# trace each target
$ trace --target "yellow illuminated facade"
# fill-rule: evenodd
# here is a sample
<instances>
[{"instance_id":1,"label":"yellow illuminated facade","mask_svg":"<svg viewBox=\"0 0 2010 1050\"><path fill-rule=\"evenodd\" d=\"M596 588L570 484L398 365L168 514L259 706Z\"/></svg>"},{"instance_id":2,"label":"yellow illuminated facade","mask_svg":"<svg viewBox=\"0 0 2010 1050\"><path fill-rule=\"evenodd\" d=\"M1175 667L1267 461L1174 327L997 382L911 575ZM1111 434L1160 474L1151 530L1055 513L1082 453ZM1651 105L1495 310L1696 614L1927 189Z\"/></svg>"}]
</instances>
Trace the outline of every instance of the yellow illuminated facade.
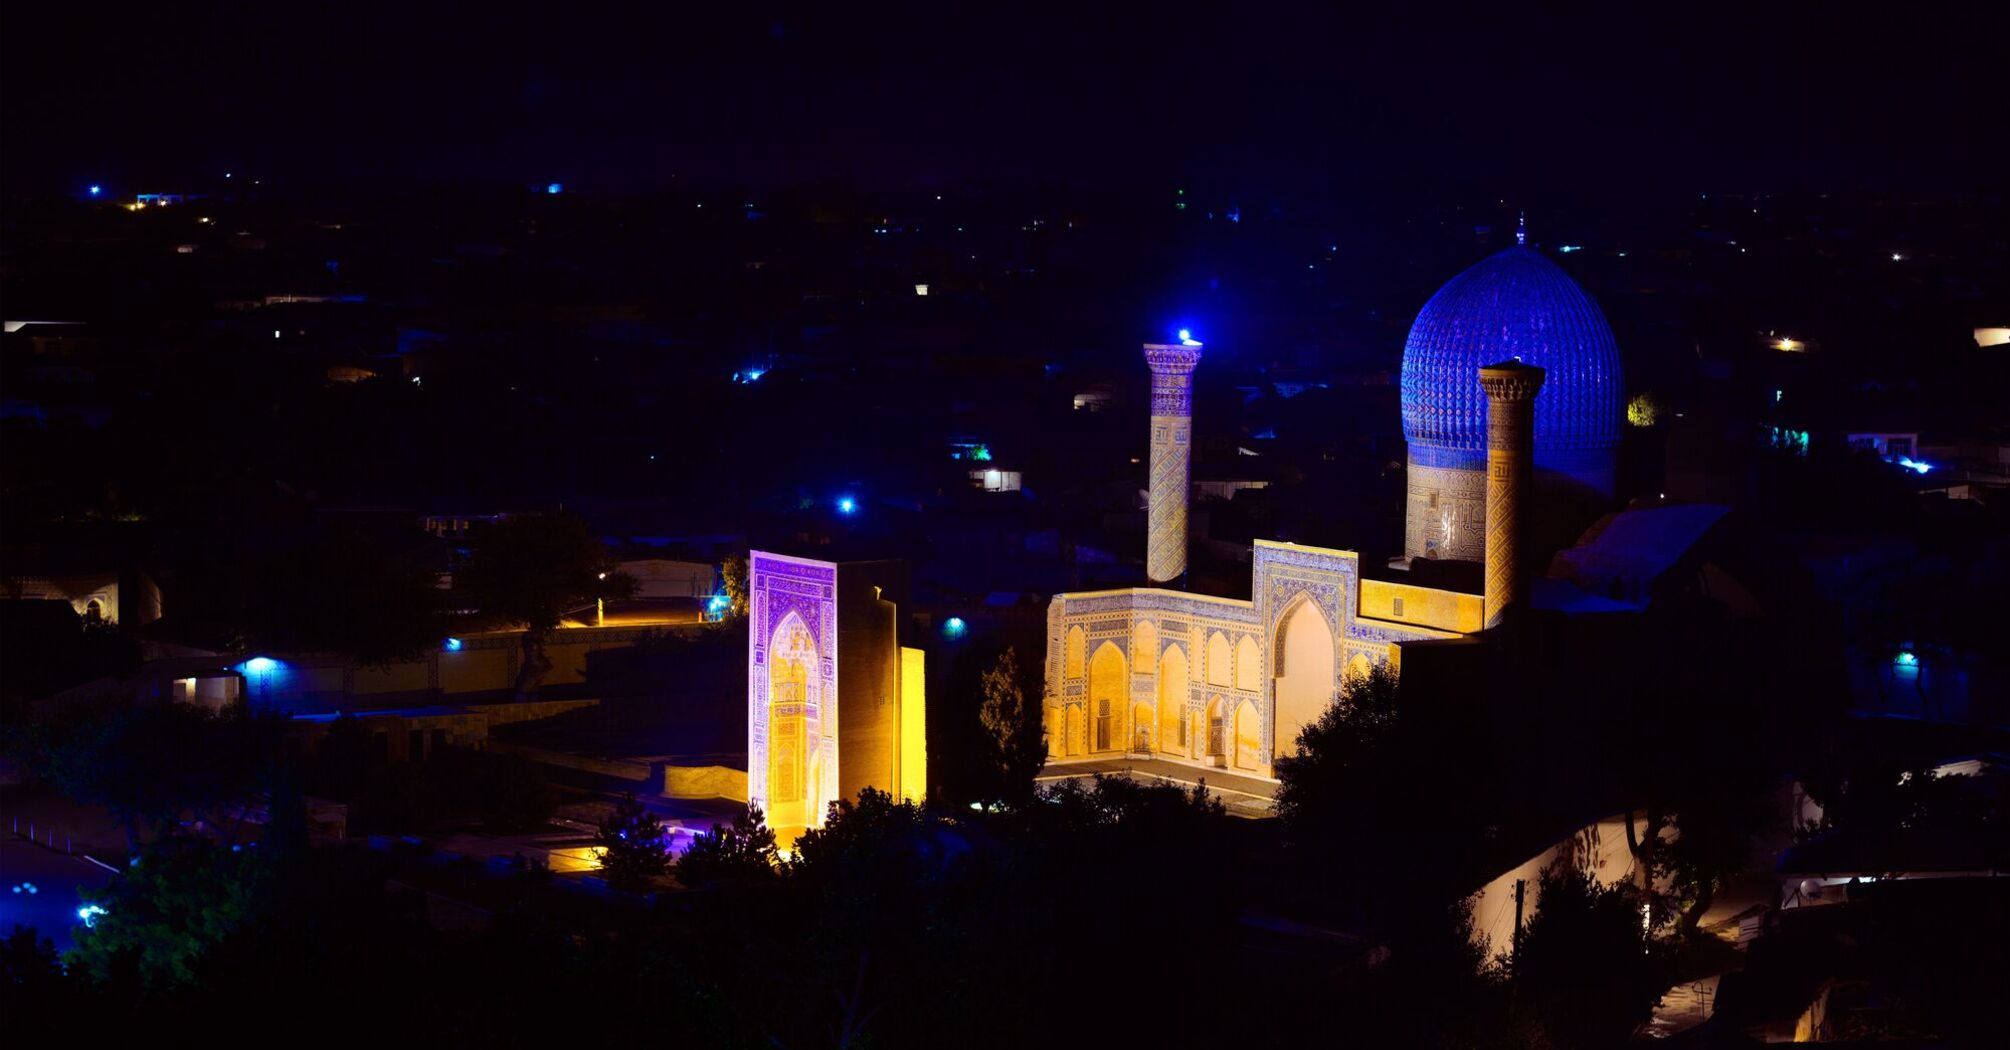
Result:
<instances>
[{"instance_id":1,"label":"yellow illuminated facade","mask_svg":"<svg viewBox=\"0 0 2010 1050\"><path fill-rule=\"evenodd\" d=\"M1056 595L1049 607L1043 719L1051 763L1143 755L1258 777L1271 777L1276 758L1294 751L1299 731L1330 706L1344 676L1393 659L1403 643L1457 637L1480 630L1484 609L1481 596L1360 578L1358 556L1350 551L1259 541L1253 552L1252 599L1226 599L1160 588L1136 588Z\"/></svg>"},{"instance_id":2,"label":"yellow illuminated facade","mask_svg":"<svg viewBox=\"0 0 2010 1050\"><path fill-rule=\"evenodd\" d=\"M903 647L901 652L900 731L900 759L898 773L898 796L919 803L926 794L927 770L925 684L925 654L919 649Z\"/></svg>"}]
</instances>

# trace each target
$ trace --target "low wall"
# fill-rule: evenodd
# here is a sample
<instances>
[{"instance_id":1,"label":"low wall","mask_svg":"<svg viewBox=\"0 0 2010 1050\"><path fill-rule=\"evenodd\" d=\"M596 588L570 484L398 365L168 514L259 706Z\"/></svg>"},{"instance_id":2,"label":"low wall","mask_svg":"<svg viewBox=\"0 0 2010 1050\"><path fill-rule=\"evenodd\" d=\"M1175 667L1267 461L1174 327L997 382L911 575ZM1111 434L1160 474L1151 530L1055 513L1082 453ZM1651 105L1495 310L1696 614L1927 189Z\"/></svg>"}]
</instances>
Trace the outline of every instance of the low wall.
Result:
<instances>
[{"instance_id":1,"label":"low wall","mask_svg":"<svg viewBox=\"0 0 2010 1050\"><path fill-rule=\"evenodd\" d=\"M548 718L570 711L597 705L600 701L593 699L575 700L553 700L518 703L471 704L462 705L466 710L484 715L490 728L501 725Z\"/></svg>"},{"instance_id":2,"label":"low wall","mask_svg":"<svg viewBox=\"0 0 2010 1050\"><path fill-rule=\"evenodd\" d=\"M746 802L748 798L747 774L745 770L716 765L700 766L684 766L664 765L663 770L663 782L662 793L665 797L687 799L708 799L717 798Z\"/></svg>"}]
</instances>

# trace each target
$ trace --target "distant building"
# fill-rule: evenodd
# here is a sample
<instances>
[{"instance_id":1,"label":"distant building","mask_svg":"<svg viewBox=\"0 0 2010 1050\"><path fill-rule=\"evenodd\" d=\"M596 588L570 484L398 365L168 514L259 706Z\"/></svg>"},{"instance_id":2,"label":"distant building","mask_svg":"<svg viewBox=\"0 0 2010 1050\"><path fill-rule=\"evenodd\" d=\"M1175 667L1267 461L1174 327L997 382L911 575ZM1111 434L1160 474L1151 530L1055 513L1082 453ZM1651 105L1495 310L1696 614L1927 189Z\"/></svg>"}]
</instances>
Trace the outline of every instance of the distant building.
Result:
<instances>
[{"instance_id":1,"label":"distant building","mask_svg":"<svg viewBox=\"0 0 2010 1050\"><path fill-rule=\"evenodd\" d=\"M160 618L161 612L160 591L149 575L135 571L124 573L106 570L68 575L7 575L1 583L8 598L68 601L85 624L121 625L136 629Z\"/></svg>"},{"instance_id":2,"label":"distant building","mask_svg":"<svg viewBox=\"0 0 2010 1050\"><path fill-rule=\"evenodd\" d=\"M1413 328L1403 363L1403 412L1411 459L1405 550L1420 568L1412 583L1368 578L1356 552L1258 540L1251 553L1251 597L1236 599L1186 593L1182 575L1147 568L1155 585L1055 596L1048 613L1044 718L1050 759L1057 763L1137 755L1270 777L1276 759L1296 751L1298 732L1330 706L1346 677L1401 660L1405 646L1475 636L1527 601L1524 537L1529 500L1520 494L1547 474L1602 496L1611 493L1621 405L1617 349L1595 304L1560 268L1519 245L1497 254L1456 277L1427 304ZM1152 417L1150 565L1185 564L1187 473L1161 469L1165 447L1184 448L1191 404L1156 381ZM1485 562L1484 589L1450 589L1425 583L1453 576L1438 562ZM1158 381L1168 348L1144 348Z\"/></svg>"}]
</instances>

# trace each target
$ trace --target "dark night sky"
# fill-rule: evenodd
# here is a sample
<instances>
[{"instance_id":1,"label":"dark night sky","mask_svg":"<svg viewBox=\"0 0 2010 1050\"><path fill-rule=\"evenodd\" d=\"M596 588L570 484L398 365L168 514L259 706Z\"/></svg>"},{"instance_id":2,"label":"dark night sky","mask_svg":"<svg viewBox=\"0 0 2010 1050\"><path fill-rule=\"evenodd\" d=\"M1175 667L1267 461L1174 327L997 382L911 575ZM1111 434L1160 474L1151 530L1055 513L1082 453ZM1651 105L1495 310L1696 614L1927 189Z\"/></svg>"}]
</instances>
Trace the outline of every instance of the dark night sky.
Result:
<instances>
[{"instance_id":1,"label":"dark night sky","mask_svg":"<svg viewBox=\"0 0 2010 1050\"><path fill-rule=\"evenodd\" d=\"M1681 182L1740 188L1861 182L1965 188L2000 184L2010 154L2010 84L1995 64L2006 31L2003 15L1885 3L1858 13L1843 5L1753 3L1711 11L1687 4L1463 8L1445 4L1260 6L939 4L864 12L836 3L804 13L771 5L427 5L316 2L249 4L9 3L4 8L3 166L13 182L174 181L229 168L297 179L562 178L579 185L656 184L674 175L783 182L834 177L905 185L990 177L1108 181L1148 174L1285 186L1409 181L1599 189Z\"/></svg>"}]
</instances>

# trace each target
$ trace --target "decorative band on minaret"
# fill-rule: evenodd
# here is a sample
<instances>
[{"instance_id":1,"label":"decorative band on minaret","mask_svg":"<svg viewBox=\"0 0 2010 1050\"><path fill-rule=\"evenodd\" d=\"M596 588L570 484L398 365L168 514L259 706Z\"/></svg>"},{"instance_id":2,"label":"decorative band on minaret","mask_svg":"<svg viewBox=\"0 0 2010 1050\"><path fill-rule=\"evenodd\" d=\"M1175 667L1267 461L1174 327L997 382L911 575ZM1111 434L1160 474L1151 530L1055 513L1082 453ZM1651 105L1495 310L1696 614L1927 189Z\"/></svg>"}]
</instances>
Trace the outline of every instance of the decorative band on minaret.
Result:
<instances>
[{"instance_id":1,"label":"decorative band on minaret","mask_svg":"<svg viewBox=\"0 0 2010 1050\"><path fill-rule=\"evenodd\" d=\"M1484 626L1492 629L1511 617L1528 598L1521 544L1526 533L1524 517L1528 501L1526 492L1533 472L1534 401L1545 379L1545 370L1513 360L1481 367L1478 377L1487 399L1487 443Z\"/></svg>"},{"instance_id":2,"label":"decorative band on minaret","mask_svg":"<svg viewBox=\"0 0 2010 1050\"><path fill-rule=\"evenodd\" d=\"M1181 345L1145 344L1143 350L1152 374L1151 409L1151 447L1148 502L1147 576L1152 583L1170 583L1185 575L1187 557L1187 525L1191 462L1191 377L1201 357L1201 344L1189 341Z\"/></svg>"}]
</instances>

